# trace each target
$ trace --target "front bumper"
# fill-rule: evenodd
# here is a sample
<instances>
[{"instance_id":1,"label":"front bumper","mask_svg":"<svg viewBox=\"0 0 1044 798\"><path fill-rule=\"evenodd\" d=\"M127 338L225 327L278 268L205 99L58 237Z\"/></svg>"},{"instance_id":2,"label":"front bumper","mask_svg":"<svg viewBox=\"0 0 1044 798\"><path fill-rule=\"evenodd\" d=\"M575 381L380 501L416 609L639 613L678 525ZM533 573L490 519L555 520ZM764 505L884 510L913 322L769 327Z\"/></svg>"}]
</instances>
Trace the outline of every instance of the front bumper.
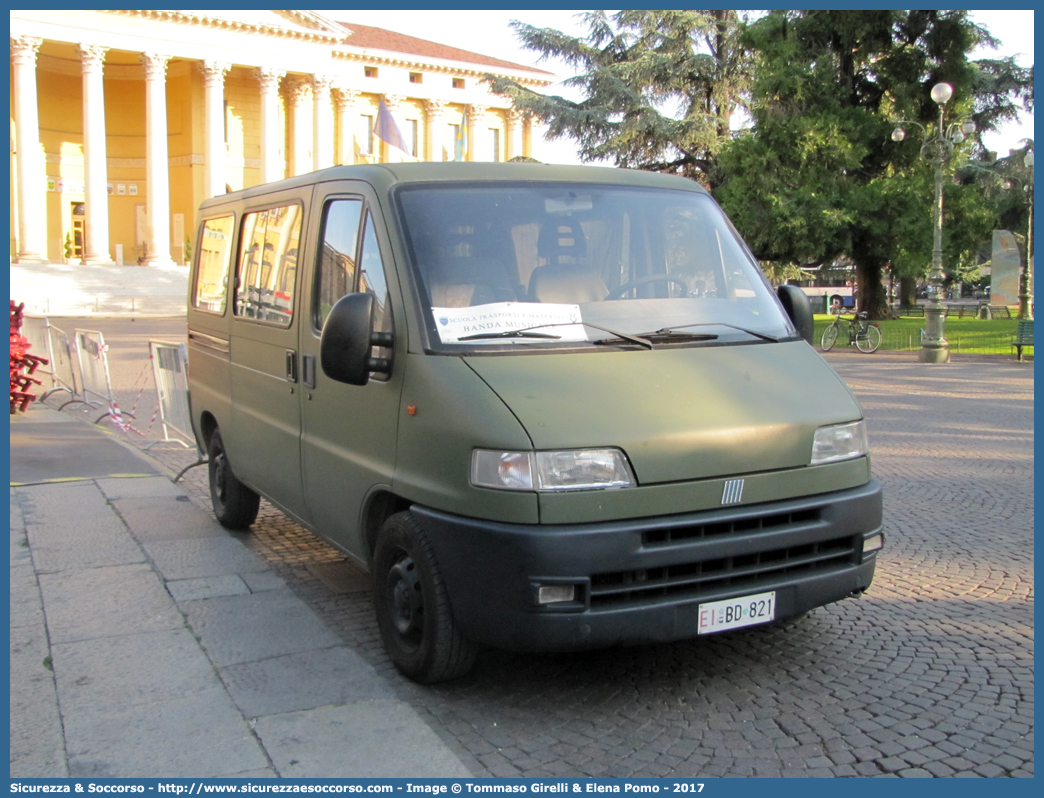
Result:
<instances>
[{"instance_id":1,"label":"front bumper","mask_svg":"<svg viewBox=\"0 0 1044 798\"><path fill-rule=\"evenodd\" d=\"M569 650L626 644L663 642L696 637L699 604L776 590L776 619L795 615L866 590L872 582L877 554L863 552L864 539L882 530L881 485L873 478L861 487L796 499L701 512L606 523L562 525L510 525L455 516L418 506L412 508L429 534L457 623L466 636L478 643L516 650ZM575 585L575 600L541 605L536 602L539 586Z\"/></svg>"}]
</instances>

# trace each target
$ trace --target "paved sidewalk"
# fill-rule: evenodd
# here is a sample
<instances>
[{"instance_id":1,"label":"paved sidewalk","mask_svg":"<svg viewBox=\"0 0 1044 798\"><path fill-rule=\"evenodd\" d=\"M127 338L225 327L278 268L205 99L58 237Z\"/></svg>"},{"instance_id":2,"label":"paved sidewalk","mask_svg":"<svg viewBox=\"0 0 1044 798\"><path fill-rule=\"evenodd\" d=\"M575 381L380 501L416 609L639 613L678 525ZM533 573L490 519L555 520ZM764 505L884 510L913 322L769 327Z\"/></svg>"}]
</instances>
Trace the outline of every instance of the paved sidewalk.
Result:
<instances>
[{"instance_id":1,"label":"paved sidewalk","mask_svg":"<svg viewBox=\"0 0 1044 798\"><path fill-rule=\"evenodd\" d=\"M37 403L11 420L11 777L345 777L470 776L468 769L373 667L347 646L257 555L190 501L184 491L147 460L97 427Z\"/></svg>"}]
</instances>

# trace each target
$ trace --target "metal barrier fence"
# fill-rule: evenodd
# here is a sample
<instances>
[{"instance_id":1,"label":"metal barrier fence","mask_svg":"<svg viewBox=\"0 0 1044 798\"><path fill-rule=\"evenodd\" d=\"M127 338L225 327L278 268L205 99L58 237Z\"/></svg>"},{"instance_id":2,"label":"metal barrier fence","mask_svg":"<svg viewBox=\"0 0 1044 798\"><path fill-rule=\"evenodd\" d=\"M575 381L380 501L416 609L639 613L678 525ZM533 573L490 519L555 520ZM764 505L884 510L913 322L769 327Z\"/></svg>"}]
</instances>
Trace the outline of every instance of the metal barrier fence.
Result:
<instances>
[{"instance_id":1,"label":"metal barrier fence","mask_svg":"<svg viewBox=\"0 0 1044 798\"><path fill-rule=\"evenodd\" d=\"M55 391L66 390L73 396L77 396L77 381L72 356L72 348L67 334L62 330L48 323L48 337L50 346L51 360L50 366L54 383L54 387L45 393L45 396Z\"/></svg>"},{"instance_id":2,"label":"metal barrier fence","mask_svg":"<svg viewBox=\"0 0 1044 798\"><path fill-rule=\"evenodd\" d=\"M77 395L77 382L72 359L70 342L67 334L59 328L51 325L47 317L24 316L22 334L30 343L32 352L48 359L49 363L45 366L41 365L36 371L36 375L43 375L49 379L51 384L40 397L44 398L57 391L66 391L74 397Z\"/></svg>"},{"instance_id":3,"label":"metal barrier fence","mask_svg":"<svg viewBox=\"0 0 1044 798\"><path fill-rule=\"evenodd\" d=\"M73 398L63 406L79 401L92 406L106 405L106 413L99 417L95 423L108 416L112 417L116 422L122 424L120 413L113 391L108 367L107 350L102 333L97 331L75 329L75 345L81 382L81 399Z\"/></svg>"},{"instance_id":4,"label":"metal barrier fence","mask_svg":"<svg viewBox=\"0 0 1044 798\"><path fill-rule=\"evenodd\" d=\"M40 364L33 373L39 377L46 377L51 383L49 389L54 387L55 383L52 366L50 364L53 359L51 351L51 343L49 331L49 323L47 318L23 315L20 333L29 343L31 353L47 359L49 364ZM46 389L44 395L48 395Z\"/></svg>"},{"instance_id":5,"label":"metal barrier fence","mask_svg":"<svg viewBox=\"0 0 1044 798\"><path fill-rule=\"evenodd\" d=\"M184 343L172 344L150 341L149 347L161 423L163 431L163 441L155 441L144 448L149 448L157 443L164 442L171 442L190 448L196 446L195 439L192 429L188 397L187 369L188 359L187 347ZM169 434L172 430L180 438L172 441Z\"/></svg>"},{"instance_id":6,"label":"metal barrier fence","mask_svg":"<svg viewBox=\"0 0 1044 798\"><path fill-rule=\"evenodd\" d=\"M1012 347L1012 335L1008 333L977 333L973 336L963 335L959 332L945 331L951 352L958 353L970 350L984 354L1014 354ZM882 350L910 351L919 350L921 346L920 330L914 333L907 330L890 330L886 323L882 323Z\"/></svg>"}]
</instances>

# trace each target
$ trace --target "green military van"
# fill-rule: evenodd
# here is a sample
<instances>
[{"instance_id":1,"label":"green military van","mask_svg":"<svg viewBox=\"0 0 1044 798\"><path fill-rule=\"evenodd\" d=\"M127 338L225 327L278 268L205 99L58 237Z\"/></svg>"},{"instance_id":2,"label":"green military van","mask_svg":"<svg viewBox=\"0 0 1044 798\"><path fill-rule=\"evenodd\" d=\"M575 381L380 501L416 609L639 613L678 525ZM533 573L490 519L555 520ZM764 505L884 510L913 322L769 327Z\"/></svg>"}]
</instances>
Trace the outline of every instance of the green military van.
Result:
<instances>
[{"instance_id":1,"label":"green military van","mask_svg":"<svg viewBox=\"0 0 1044 798\"><path fill-rule=\"evenodd\" d=\"M260 495L370 571L379 630L394 665L416 681L436 683L469 670L480 646L549 651L671 641L778 620L868 589L883 540L881 489L871 472L863 412L841 379L810 346L812 321L806 297L792 286L773 292L747 247L705 189L683 178L637 171L537 164L419 163L338 167L209 199L200 210L188 311L191 411L199 445L207 452L214 511L226 528L246 528L256 519Z\"/></svg>"}]
</instances>

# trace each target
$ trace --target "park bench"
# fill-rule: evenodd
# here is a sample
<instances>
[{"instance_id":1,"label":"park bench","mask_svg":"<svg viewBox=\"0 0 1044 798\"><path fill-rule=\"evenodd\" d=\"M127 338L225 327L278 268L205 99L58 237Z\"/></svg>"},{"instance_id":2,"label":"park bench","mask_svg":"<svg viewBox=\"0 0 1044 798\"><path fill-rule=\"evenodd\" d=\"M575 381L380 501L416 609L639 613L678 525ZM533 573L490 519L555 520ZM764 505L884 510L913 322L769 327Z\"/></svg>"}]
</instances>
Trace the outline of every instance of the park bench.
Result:
<instances>
[{"instance_id":1,"label":"park bench","mask_svg":"<svg viewBox=\"0 0 1044 798\"><path fill-rule=\"evenodd\" d=\"M946 317L969 318L978 318L981 306L978 304L952 304L946 306Z\"/></svg>"},{"instance_id":2,"label":"park bench","mask_svg":"<svg viewBox=\"0 0 1044 798\"><path fill-rule=\"evenodd\" d=\"M924 317L924 307L920 305L915 305L913 306L900 306L897 312L900 317L909 316L915 316Z\"/></svg>"},{"instance_id":3,"label":"park bench","mask_svg":"<svg viewBox=\"0 0 1044 798\"><path fill-rule=\"evenodd\" d=\"M1012 317L1011 310L1009 306L988 305L991 318L997 319L1004 318L1011 319Z\"/></svg>"},{"instance_id":4,"label":"park bench","mask_svg":"<svg viewBox=\"0 0 1044 798\"><path fill-rule=\"evenodd\" d=\"M1033 347L1034 343L1033 320L1021 320L1018 324L1015 338L1010 345L1017 350L1017 360L1022 361L1022 351L1023 347Z\"/></svg>"}]
</instances>

